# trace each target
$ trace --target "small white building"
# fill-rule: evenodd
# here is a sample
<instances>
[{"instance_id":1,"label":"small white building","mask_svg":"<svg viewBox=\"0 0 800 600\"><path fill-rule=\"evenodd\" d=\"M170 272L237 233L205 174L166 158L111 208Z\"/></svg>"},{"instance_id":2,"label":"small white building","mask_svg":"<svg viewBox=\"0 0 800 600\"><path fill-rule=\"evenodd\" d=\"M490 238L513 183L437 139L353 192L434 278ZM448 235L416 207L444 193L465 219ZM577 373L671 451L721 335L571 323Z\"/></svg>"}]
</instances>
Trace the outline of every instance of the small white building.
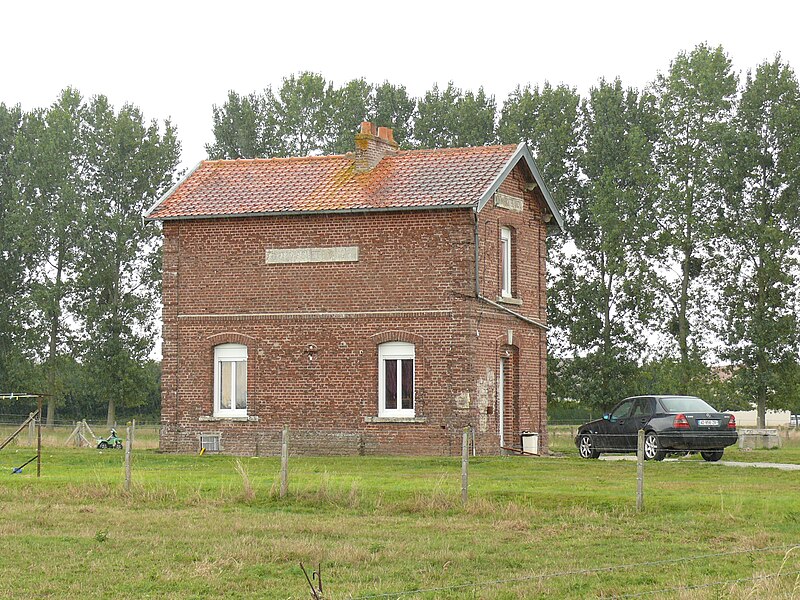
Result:
<instances>
[{"instance_id":1,"label":"small white building","mask_svg":"<svg viewBox=\"0 0 800 600\"><path fill-rule=\"evenodd\" d=\"M790 425L791 411L784 411L766 410L765 423L766 427L775 427L782 426L787 427ZM752 410L748 411L726 411L734 415L736 420L737 428L746 427L757 427L757 410Z\"/></svg>"}]
</instances>

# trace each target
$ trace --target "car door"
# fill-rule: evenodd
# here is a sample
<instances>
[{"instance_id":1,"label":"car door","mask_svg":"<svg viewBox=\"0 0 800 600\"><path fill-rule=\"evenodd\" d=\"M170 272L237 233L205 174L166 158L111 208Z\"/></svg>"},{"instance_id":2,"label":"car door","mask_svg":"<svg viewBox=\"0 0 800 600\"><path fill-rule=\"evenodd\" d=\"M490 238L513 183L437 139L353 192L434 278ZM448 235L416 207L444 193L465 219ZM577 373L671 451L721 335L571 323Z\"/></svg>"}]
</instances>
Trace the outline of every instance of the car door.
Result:
<instances>
[{"instance_id":1,"label":"car door","mask_svg":"<svg viewBox=\"0 0 800 600\"><path fill-rule=\"evenodd\" d=\"M606 450L622 452L630 449L630 445L626 440L627 435L626 428L629 424L629 420L635 404L636 399L626 399L618 404L609 415L608 419L605 420L605 432L603 443Z\"/></svg>"},{"instance_id":2,"label":"car door","mask_svg":"<svg viewBox=\"0 0 800 600\"><path fill-rule=\"evenodd\" d=\"M630 416L626 421L624 428L625 442L629 448L636 450L638 443L638 431L645 428L647 424L654 414L655 404L655 399L651 397L644 397L635 399L634 406Z\"/></svg>"}]
</instances>

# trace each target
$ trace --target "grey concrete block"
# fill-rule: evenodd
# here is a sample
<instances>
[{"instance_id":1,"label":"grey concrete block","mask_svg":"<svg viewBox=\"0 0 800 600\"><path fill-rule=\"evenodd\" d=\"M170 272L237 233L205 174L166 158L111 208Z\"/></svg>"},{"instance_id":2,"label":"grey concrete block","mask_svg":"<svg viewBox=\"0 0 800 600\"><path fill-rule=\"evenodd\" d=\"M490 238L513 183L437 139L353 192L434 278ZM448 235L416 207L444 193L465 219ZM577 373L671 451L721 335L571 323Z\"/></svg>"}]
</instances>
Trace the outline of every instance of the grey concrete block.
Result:
<instances>
[{"instance_id":1,"label":"grey concrete block","mask_svg":"<svg viewBox=\"0 0 800 600\"><path fill-rule=\"evenodd\" d=\"M777 429L740 429L738 433L739 437L739 449L768 449L781 447L781 440Z\"/></svg>"}]
</instances>

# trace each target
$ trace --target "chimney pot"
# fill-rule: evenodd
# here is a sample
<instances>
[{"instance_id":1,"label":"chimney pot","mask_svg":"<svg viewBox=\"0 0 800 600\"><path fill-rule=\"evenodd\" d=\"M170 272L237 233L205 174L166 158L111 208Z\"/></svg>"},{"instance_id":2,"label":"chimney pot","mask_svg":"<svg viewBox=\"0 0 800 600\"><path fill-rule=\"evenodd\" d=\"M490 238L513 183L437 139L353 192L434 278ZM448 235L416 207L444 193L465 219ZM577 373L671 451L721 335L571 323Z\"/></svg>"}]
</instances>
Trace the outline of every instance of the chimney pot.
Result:
<instances>
[{"instance_id":1,"label":"chimney pot","mask_svg":"<svg viewBox=\"0 0 800 600\"><path fill-rule=\"evenodd\" d=\"M361 122L361 133L363 134L376 135L376 126L372 123L367 121Z\"/></svg>"},{"instance_id":2,"label":"chimney pot","mask_svg":"<svg viewBox=\"0 0 800 600\"><path fill-rule=\"evenodd\" d=\"M378 127L378 137L386 141L391 143L395 143L393 136L393 129L386 127Z\"/></svg>"}]
</instances>

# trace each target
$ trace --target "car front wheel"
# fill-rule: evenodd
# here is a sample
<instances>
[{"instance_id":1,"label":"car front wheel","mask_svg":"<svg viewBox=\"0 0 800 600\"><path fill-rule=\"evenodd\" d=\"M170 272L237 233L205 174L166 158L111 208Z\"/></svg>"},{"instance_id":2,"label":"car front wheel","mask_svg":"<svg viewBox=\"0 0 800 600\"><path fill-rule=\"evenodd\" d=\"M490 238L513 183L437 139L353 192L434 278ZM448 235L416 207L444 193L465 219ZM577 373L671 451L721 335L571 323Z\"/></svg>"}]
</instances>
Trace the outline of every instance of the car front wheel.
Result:
<instances>
[{"instance_id":1,"label":"car front wheel","mask_svg":"<svg viewBox=\"0 0 800 600\"><path fill-rule=\"evenodd\" d=\"M664 459L666 455L666 452L661 450L658 437L653 431L646 434L644 445L644 458L647 460L653 460L660 461Z\"/></svg>"},{"instance_id":2,"label":"car front wheel","mask_svg":"<svg viewBox=\"0 0 800 600\"><path fill-rule=\"evenodd\" d=\"M705 451L701 452L701 455L705 461L712 462L717 462L722 458L724 450L717 450L715 451Z\"/></svg>"},{"instance_id":3,"label":"car front wheel","mask_svg":"<svg viewBox=\"0 0 800 600\"><path fill-rule=\"evenodd\" d=\"M579 438L579 452L581 457L587 459L597 459L601 454L597 451L596 452L591 435L587 434L582 434Z\"/></svg>"}]
</instances>

